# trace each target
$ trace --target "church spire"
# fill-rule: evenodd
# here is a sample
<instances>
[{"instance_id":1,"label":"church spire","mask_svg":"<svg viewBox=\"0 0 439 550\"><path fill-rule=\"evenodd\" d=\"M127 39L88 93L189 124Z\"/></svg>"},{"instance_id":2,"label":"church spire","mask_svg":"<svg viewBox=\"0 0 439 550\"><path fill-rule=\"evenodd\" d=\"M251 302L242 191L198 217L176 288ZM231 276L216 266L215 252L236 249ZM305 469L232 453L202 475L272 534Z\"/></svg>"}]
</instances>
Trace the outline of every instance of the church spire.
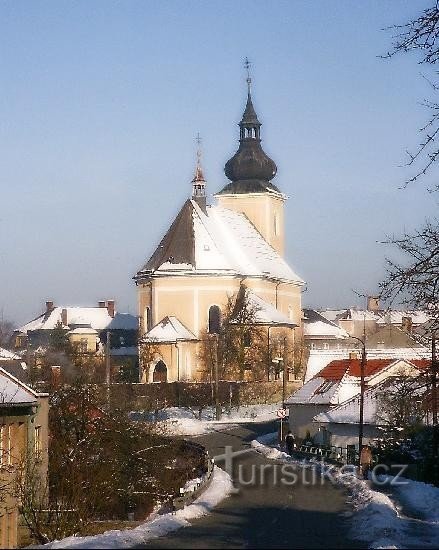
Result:
<instances>
[{"instance_id":1,"label":"church spire","mask_svg":"<svg viewBox=\"0 0 439 550\"><path fill-rule=\"evenodd\" d=\"M197 145L197 159L194 177L192 180L192 199L196 201L203 210L207 209L206 208L206 193L205 195L206 182L201 165L201 138L199 133L197 133L196 141Z\"/></svg>"},{"instance_id":2,"label":"church spire","mask_svg":"<svg viewBox=\"0 0 439 550\"><path fill-rule=\"evenodd\" d=\"M239 122L240 134L238 152L225 164L225 174L231 181L220 193L230 193L234 194L279 191L270 181L276 174L277 168L273 160L268 157L261 147L261 140L260 133L261 125L259 121L252 102L251 88L252 80L250 74L250 61L245 57L244 67L247 73L247 101L241 121Z\"/></svg>"}]
</instances>

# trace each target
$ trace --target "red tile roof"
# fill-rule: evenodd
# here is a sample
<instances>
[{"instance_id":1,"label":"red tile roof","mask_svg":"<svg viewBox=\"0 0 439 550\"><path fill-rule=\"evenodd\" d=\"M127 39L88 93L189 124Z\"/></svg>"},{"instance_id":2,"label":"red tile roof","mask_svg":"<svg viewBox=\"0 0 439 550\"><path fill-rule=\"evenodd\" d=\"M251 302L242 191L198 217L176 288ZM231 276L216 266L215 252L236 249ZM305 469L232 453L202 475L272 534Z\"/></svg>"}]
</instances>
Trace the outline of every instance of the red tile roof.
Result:
<instances>
[{"instance_id":1,"label":"red tile roof","mask_svg":"<svg viewBox=\"0 0 439 550\"><path fill-rule=\"evenodd\" d=\"M321 371L315 377L321 377L330 380L341 380L347 371L350 376L360 377L361 373L361 359L343 359L339 360L335 360L330 363ZM392 363L398 360L394 358L392 359L372 359L366 361L365 376L367 377L373 375L382 370ZM412 363L419 368L425 368L425 363L429 362L425 360L413 360Z\"/></svg>"}]
</instances>

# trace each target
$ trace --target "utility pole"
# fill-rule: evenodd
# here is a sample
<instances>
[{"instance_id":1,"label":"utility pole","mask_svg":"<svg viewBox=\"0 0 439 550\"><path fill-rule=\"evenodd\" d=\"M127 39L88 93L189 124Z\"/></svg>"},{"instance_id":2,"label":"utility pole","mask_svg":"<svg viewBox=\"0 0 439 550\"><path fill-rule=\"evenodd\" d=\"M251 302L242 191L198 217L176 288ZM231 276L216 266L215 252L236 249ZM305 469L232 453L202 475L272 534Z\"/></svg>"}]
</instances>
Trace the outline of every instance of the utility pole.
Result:
<instances>
[{"instance_id":1,"label":"utility pole","mask_svg":"<svg viewBox=\"0 0 439 550\"><path fill-rule=\"evenodd\" d=\"M366 342L365 331L364 329L363 339L353 336L349 336L358 341L362 344L362 354L360 366L360 390L359 413L359 433L358 437L359 455L359 460L360 460L363 443L364 425L364 404L365 382L365 374L367 361L366 348Z\"/></svg>"},{"instance_id":2,"label":"utility pole","mask_svg":"<svg viewBox=\"0 0 439 550\"><path fill-rule=\"evenodd\" d=\"M431 363L431 367L432 399L432 412L433 426L436 426L438 422L437 397L437 368L436 345L436 332L434 329L432 333L431 352L432 356Z\"/></svg>"},{"instance_id":3,"label":"utility pole","mask_svg":"<svg viewBox=\"0 0 439 550\"><path fill-rule=\"evenodd\" d=\"M111 362L110 349L111 332L107 331L106 349L105 358L105 364L106 368L105 377L105 381L107 393L107 408L110 409L110 395L111 373Z\"/></svg>"}]
</instances>

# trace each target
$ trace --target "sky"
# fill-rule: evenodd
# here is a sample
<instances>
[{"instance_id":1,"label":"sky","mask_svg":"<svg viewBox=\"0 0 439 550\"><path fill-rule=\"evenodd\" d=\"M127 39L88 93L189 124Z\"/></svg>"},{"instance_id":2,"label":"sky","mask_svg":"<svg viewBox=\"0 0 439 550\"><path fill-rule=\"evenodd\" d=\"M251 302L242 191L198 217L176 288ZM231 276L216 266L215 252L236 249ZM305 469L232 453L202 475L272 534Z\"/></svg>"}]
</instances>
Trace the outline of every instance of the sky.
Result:
<instances>
[{"instance_id":1,"label":"sky","mask_svg":"<svg viewBox=\"0 0 439 550\"><path fill-rule=\"evenodd\" d=\"M193 1L80 0L32 1L13 0L0 2L0 316L20 324L38 315L49 298L59 305L93 305L102 299L115 298L118 310L137 313L133 276L150 255L190 192L195 160L197 131L203 139L203 162L210 198L228 182L222 168L238 147L238 125L246 100L244 57L252 61L253 101L262 125L263 147L279 168L274 182L289 198L286 204L286 259L307 283L302 302L309 307L344 307L363 304L354 292L374 293L384 274L384 258L393 251L379 242L389 235L416 227L437 212L438 200L421 185L399 189L411 172L405 166L405 150L416 147L418 130L428 115L419 102L433 93L425 78L428 69L419 65L416 55L407 54L388 59L379 58L390 48L393 33L382 29L407 20L422 10L428 1L267 1L231 0Z\"/></svg>"}]
</instances>

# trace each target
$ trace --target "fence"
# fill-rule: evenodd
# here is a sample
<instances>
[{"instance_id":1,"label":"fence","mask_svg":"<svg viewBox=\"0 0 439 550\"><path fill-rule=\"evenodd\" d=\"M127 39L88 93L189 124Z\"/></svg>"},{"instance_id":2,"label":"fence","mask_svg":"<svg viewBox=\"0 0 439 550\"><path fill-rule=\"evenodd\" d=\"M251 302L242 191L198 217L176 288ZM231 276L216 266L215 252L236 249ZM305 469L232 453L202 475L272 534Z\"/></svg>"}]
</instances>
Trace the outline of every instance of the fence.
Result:
<instances>
[{"instance_id":1,"label":"fence","mask_svg":"<svg viewBox=\"0 0 439 550\"><path fill-rule=\"evenodd\" d=\"M214 464L213 460L209 456L208 451L203 448L205 453L207 464L207 470L205 474L201 477L198 483L194 484L193 489L188 491L184 492L184 488L180 488L181 495L173 499L173 511L176 511L182 509L196 500L200 495L209 485L211 481L214 469Z\"/></svg>"}]
</instances>

